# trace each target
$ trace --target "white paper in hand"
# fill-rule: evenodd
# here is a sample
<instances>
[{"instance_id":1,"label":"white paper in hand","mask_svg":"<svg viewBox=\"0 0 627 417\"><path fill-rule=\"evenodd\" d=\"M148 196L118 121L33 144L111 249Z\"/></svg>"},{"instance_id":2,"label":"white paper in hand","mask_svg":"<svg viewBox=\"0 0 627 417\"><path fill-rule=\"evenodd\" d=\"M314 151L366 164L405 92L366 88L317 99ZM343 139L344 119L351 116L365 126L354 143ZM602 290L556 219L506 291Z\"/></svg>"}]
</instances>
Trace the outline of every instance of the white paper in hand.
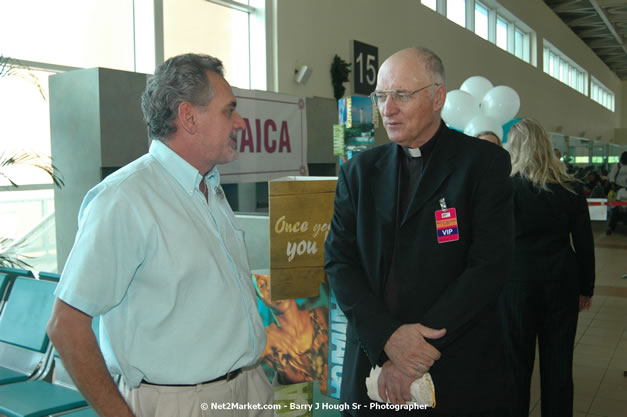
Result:
<instances>
[{"instance_id":1,"label":"white paper in hand","mask_svg":"<svg viewBox=\"0 0 627 417\"><path fill-rule=\"evenodd\" d=\"M421 378L414 381L410 387L410 391L412 398L411 404L412 403L419 405L425 405L432 408L436 406L435 393L435 389L433 381L429 373L425 373ZM377 366L371 370L370 375L366 379L367 392L370 399L379 402L384 402L380 396L378 390L378 381L381 371L381 367Z\"/></svg>"}]
</instances>

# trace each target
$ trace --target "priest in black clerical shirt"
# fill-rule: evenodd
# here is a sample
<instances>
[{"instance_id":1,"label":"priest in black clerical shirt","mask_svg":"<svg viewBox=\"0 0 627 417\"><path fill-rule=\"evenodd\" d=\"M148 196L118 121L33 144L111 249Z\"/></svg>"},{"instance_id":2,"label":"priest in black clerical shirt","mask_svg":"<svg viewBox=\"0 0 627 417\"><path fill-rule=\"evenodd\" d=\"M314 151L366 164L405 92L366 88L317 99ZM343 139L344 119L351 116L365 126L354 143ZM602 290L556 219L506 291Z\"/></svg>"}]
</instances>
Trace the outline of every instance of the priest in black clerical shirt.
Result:
<instances>
[{"instance_id":1,"label":"priest in black clerical shirt","mask_svg":"<svg viewBox=\"0 0 627 417\"><path fill-rule=\"evenodd\" d=\"M410 48L395 53L383 63L378 74L377 89L370 95L378 108L391 143L358 154L341 167L338 178L333 219L325 247L325 267L331 287L348 320L347 337L340 400L351 405L344 415L363 416L466 416L501 417L508 400L509 388L505 371L504 350L497 300L510 267L513 243L512 191L509 180L510 164L507 152L488 143L447 128L439 116L446 97L444 69L440 58L427 48ZM428 372L435 387L436 408L409 411L405 404L412 399L409 390L411 382ZM369 399L364 381L373 366L383 367L378 381L379 397L398 406L398 411Z\"/></svg>"}]
</instances>

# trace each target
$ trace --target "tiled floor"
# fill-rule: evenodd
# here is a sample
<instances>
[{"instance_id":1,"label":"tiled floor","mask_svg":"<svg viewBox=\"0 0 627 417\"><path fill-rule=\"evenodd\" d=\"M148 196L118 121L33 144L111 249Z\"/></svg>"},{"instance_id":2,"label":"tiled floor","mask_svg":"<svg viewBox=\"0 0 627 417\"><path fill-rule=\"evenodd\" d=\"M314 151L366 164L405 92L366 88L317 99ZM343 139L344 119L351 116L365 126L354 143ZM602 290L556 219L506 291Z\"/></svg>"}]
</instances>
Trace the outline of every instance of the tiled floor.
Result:
<instances>
[{"instance_id":1,"label":"tiled floor","mask_svg":"<svg viewBox=\"0 0 627 417\"><path fill-rule=\"evenodd\" d=\"M627 272L627 225L620 225L610 237L604 234L604 223L594 222L596 257L596 287L591 310L580 314L574 354L574 417L627 417L627 376L623 376L627 368L627 278L622 278ZM533 378L530 417L540 417L540 391L538 365L537 360Z\"/></svg>"}]
</instances>

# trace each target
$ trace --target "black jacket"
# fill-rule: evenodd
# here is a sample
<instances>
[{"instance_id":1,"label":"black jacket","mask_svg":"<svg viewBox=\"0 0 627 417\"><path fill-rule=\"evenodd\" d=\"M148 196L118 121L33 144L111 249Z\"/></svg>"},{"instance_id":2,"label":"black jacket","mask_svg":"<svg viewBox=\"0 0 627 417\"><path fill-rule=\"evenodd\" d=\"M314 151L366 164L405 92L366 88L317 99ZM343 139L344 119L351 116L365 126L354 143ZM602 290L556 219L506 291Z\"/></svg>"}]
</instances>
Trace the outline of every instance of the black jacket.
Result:
<instances>
[{"instance_id":1,"label":"black jacket","mask_svg":"<svg viewBox=\"0 0 627 417\"><path fill-rule=\"evenodd\" d=\"M507 401L504 371L504 351L496 300L510 271L513 241L512 191L509 177L510 161L508 153L493 144L466 136L443 126L404 219L399 220L400 228L396 231L397 180L401 147L392 143L358 154L341 167L336 192L334 214L325 247L325 267L331 287L349 322L343 372L341 399L346 402L368 403L364 380L372 366L382 361L383 347L390 336L401 324L418 322L434 329L447 328L446 336L431 343L443 354L430 370L435 386L438 412L473 412L498 408ZM449 208L456 208L460 240L438 244L435 215L442 197ZM388 307L383 300L384 282L390 269L395 239L398 239L396 279L401 287L394 304Z\"/></svg>"},{"instance_id":2,"label":"black jacket","mask_svg":"<svg viewBox=\"0 0 627 417\"><path fill-rule=\"evenodd\" d=\"M538 280L578 280L579 295L592 296L594 286L595 272L594 243L588 206L580 186L576 183L570 184L576 194L569 191L558 184L548 184L550 191L540 189L518 174L512 177L514 197L515 231L515 246L513 267L511 279L519 281Z\"/></svg>"}]
</instances>

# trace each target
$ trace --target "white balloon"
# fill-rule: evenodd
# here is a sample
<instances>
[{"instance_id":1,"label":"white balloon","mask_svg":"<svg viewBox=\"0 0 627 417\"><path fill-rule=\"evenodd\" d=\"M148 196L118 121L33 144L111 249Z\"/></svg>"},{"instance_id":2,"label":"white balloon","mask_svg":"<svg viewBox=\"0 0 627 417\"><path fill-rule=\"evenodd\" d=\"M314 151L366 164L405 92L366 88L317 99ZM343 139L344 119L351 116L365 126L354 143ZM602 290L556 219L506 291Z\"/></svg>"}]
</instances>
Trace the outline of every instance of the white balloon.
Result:
<instances>
[{"instance_id":1,"label":"white balloon","mask_svg":"<svg viewBox=\"0 0 627 417\"><path fill-rule=\"evenodd\" d=\"M472 76L464 81L461 86L460 89L470 94L474 97L480 102L481 102L487 92L493 88L493 84L486 78L482 76Z\"/></svg>"},{"instance_id":2,"label":"white balloon","mask_svg":"<svg viewBox=\"0 0 627 417\"><path fill-rule=\"evenodd\" d=\"M447 93L446 99L441 114L444 121L450 126L457 129L462 130L471 119L476 116L481 114L478 100L468 93L460 90L452 90Z\"/></svg>"},{"instance_id":3,"label":"white balloon","mask_svg":"<svg viewBox=\"0 0 627 417\"><path fill-rule=\"evenodd\" d=\"M502 124L497 120L491 117L483 115L475 116L464 128L464 133L470 136L476 136L477 133L484 131L491 131L497 134L498 137L502 139L503 135L503 131Z\"/></svg>"},{"instance_id":4,"label":"white balloon","mask_svg":"<svg viewBox=\"0 0 627 417\"><path fill-rule=\"evenodd\" d=\"M481 110L482 114L496 119L503 124L515 117L520 108L520 100L519 96L515 90L508 86L501 85L493 88L486 94L481 102Z\"/></svg>"}]
</instances>

